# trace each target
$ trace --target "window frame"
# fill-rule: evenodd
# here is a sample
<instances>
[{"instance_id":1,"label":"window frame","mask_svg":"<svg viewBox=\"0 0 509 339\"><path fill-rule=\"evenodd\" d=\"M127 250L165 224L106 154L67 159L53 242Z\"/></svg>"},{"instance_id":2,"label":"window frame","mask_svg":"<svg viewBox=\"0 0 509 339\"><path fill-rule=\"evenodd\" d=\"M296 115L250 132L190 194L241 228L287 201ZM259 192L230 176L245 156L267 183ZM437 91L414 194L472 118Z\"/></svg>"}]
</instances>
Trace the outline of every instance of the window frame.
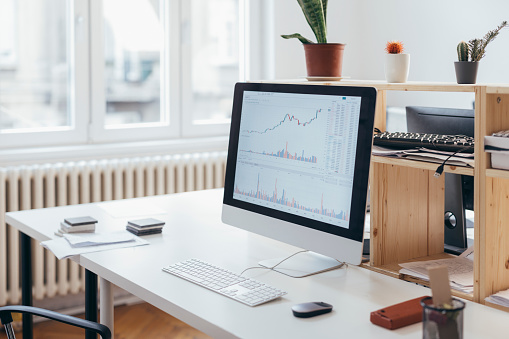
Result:
<instances>
[{"instance_id":1,"label":"window frame","mask_svg":"<svg viewBox=\"0 0 509 339\"><path fill-rule=\"evenodd\" d=\"M89 16L87 0L73 0L68 2L68 12L67 25L69 32L67 37L69 62L71 71L71 77L68 83L71 88L68 99L68 113L70 117L70 126L29 129L22 129L0 130L0 144L2 148L23 147L38 145L53 146L58 145L81 144L87 142L87 123L89 108L89 66L88 52L89 30Z\"/></svg>"},{"instance_id":2,"label":"window frame","mask_svg":"<svg viewBox=\"0 0 509 339\"><path fill-rule=\"evenodd\" d=\"M102 0L70 0L68 23L70 46L73 47L69 54L73 77L69 96L70 126L32 130L0 130L0 150L54 146L118 144L132 142L159 142L164 143L197 140L201 138L228 137L230 122L206 124L195 124L192 120L192 114L188 114L191 88L183 68L190 67L181 43L183 31L182 7L188 0L160 0L161 16L165 32L165 47L161 55L161 69L168 69L161 77L161 105L170 123L150 123L126 125L121 128L104 126L106 111L104 73L103 21ZM273 51L273 36L272 21L273 0L239 0L240 28L239 80L243 81L252 77L260 79L273 77L274 56L269 54Z\"/></svg>"}]
</instances>

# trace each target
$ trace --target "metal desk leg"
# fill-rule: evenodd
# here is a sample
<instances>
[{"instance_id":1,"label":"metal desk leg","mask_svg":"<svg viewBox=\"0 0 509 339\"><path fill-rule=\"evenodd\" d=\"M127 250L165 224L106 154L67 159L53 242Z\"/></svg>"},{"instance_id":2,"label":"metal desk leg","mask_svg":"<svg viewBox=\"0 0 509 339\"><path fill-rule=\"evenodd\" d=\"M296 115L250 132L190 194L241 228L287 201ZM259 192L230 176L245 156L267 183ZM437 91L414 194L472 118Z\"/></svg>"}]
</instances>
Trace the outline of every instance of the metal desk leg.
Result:
<instances>
[{"instance_id":1,"label":"metal desk leg","mask_svg":"<svg viewBox=\"0 0 509 339\"><path fill-rule=\"evenodd\" d=\"M31 247L31 238L20 231L21 266L21 271L22 305L28 306L32 306L32 288ZM33 319L32 315L26 314L22 314L22 319L23 339L33 339Z\"/></svg>"},{"instance_id":2,"label":"metal desk leg","mask_svg":"<svg viewBox=\"0 0 509 339\"><path fill-rule=\"evenodd\" d=\"M100 278L100 323L109 327L111 331L112 335L112 339L113 339L114 335L114 314L113 291L113 286L110 282L103 278Z\"/></svg>"},{"instance_id":3,"label":"metal desk leg","mask_svg":"<svg viewBox=\"0 0 509 339\"><path fill-rule=\"evenodd\" d=\"M97 275L89 270L85 270L85 319L92 321L97 322L98 315L97 306L97 289L98 285L97 280ZM86 339L96 339L97 335L91 331L86 331L85 336Z\"/></svg>"}]
</instances>

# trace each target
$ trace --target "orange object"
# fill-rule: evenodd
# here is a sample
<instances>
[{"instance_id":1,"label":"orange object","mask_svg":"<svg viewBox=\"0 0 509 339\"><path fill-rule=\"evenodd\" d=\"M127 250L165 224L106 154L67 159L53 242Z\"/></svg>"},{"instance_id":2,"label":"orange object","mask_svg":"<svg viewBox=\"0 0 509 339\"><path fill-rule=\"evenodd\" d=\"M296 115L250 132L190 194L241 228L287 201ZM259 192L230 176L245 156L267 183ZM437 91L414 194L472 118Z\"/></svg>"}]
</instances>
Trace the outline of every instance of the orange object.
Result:
<instances>
[{"instance_id":1,"label":"orange object","mask_svg":"<svg viewBox=\"0 0 509 339\"><path fill-rule=\"evenodd\" d=\"M427 296L423 296L409 300L380 309L371 313L370 320L372 323L391 330L399 328L422 321L422 308L420 301Z\"/></svg>"},{"instance_id":2,"label":"orange object","mask_svg":"<svg viewBox=\"0 0 509 339\"><path fill-rule=\"evenodd\" d=\"M403 43L400 41L388 41L386 45L385 51L390 54L400 54L403 52L404 48Z\"/></svg>"}]
</instances>

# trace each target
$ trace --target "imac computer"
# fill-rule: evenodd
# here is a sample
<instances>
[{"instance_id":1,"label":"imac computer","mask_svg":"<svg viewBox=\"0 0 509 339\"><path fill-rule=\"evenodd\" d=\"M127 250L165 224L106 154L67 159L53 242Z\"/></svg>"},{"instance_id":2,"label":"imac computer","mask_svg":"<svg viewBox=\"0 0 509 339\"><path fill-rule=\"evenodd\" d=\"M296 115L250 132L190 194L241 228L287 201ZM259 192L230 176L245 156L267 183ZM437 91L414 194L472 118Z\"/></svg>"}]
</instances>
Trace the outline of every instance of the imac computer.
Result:
<instances>
[{"instance_id":1,"label":"imac computer","mask_svg":"<svg viewBox=\"0 0 509 339\"><path fill-rule=\"evenodd\" d=\"M295 276L304 276L340 266L338 261L357 265L361 263L363 240L376 96L376 88L360 87L255 83L238 83L235 87L224 191L222 219L225 223L311 251L295 256L281 265L280 272ZM274 263L269 259L263 266L272 267Z\"/></svg>"},{"instance_id":2,"label":"imac computer","mask_svg":"<svg viewBox=\"0 0 509 339\"><path fill-rule=\"evenodd\" d=\"M473 243L467 236L466 227L474 225L468 225L468 221L466 218L466 210L473 210L473 176L461 175L449 173L445 173L444 236L444 250L449 253L456 254L460 254ZM474 137L474 109L460 109L431 107L409 106L406 109L407 128L408 132L413 132L437 134L464 135Z\"/></svg>"}]
</instances>

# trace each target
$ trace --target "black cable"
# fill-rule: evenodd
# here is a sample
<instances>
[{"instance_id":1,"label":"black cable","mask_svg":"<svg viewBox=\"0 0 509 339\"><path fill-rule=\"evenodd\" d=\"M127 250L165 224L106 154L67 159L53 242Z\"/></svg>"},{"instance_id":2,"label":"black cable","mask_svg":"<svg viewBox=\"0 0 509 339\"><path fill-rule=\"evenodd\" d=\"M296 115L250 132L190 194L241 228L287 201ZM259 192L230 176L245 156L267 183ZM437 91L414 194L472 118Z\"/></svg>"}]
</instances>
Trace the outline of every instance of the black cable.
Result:
<instances>
[{"instance_id":1,"label":"black cable","mask_svg":"<svg viewBox=\"0 0 509 339\"><path fill-rule=\"evenodd\" d=\"M437 178L443 173L444 167L447 161L453 156L462 151L470 148L472 146L468 146L456 151L447 157L442 163L436 170L434 174L434 177Z\"/></svg>"}]
</instances>

